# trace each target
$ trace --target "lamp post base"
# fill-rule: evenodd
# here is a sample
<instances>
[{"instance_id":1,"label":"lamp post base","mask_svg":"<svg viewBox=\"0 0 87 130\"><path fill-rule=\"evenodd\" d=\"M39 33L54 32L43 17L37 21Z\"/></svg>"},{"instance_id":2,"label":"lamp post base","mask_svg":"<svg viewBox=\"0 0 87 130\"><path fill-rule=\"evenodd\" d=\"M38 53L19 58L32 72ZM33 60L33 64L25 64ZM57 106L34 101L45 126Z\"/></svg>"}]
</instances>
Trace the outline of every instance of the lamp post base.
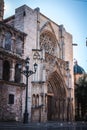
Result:
<instances>
[{"instance_id":1,"label":"lamp post base","mask_svg":"<svg viewBox=\"0 0 87 130\"><path fill-rule=\"evenodd\" d=\"M24 116L23 123L28 123L28 115L30 115L26 112L25 111Z\"/></svg>"}]
</instances>

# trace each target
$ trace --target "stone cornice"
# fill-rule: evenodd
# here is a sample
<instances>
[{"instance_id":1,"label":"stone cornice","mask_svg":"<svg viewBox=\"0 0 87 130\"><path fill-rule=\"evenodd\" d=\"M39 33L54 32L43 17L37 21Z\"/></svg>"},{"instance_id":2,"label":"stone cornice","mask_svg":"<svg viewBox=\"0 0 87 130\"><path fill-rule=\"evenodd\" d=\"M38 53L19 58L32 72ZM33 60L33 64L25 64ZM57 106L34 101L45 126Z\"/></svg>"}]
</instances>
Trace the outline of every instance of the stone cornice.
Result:
<instances>
[{"instance_id":1,"label":"stone cornice","mask_svg":"<svg viewBox=\"0 0 87 130\"><path fill-rule=\"evenodd\" d=\"M42 49L32 49L32 51L42 51Z\"/></svg>"},{"instance_id":2,"label":"stone cornice","mask_svg":"<svg viewBox=\"0 0 87 130\"><path fill-rule=\"evenodd\" d=\"M17 33L20 33L20 35L27 36L27 34L23 32L22 32L19 30L18 30L15 28L9 25L4 23L5 22L0 21L0 29L1 27L1 26L11 29Z\"/></svg>"},{"instance_id":3,"label":"stone cornice","mask_svg":"<svg viewBox=\"0 0 87 130\"><path fill-rule=\"evenodd\" d=\"M5 23L11 21L9 20L14 20L15 19L15 15L13 15L9 17L4 19L3 22Z\"/></svg>"},{"instance_id":4,"label":"stone cornice","mask_svg":"<svg viewBox=\"0 0 87 130\"><path fill-rule=\"evenodd\" d=\"M19 55L10 51L6 50L5 49L0 47L0 58L3 59L5 57L9 57L19 60L24 61L24 58L23 60L22 56Z\"/></svg>"},{"instance_id":5,"label":"stone cornice","mask_svg":"<svg viewBox=\"0 0 87 130\"><path fill-rule=\"evenodd\" d=\"M0 78L0 83L2 86L5 85L10 85L20 87L25 87L27 86L23 83L17 83L12 81L8 81L2 80Z\"/></svg>"},{"instance_id":6,"label":"stone cornice","mask_svg":"<svg viewBox=\"0 0 87 130\"><path fill-rule=\"evenodd\" d=\"M44 81L33 81L30 83L35 84L44 84L46 82Z\"/></svg>"}]
</instances>

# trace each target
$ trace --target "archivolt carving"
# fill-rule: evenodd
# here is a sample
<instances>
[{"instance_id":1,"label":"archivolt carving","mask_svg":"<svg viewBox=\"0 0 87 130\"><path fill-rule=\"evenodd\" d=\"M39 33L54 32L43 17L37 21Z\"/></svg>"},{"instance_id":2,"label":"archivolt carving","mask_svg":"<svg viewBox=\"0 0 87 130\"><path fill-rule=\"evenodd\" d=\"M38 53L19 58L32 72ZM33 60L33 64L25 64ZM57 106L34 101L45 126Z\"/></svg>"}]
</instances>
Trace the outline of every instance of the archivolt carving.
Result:
<instances>
[{"instance_id":1,"label":"archivolt carving","mask_svg":"<svg viewBox=\"0 0 87 130\"><path fill-rule=\"evenodd\" d=\"M67 109L66 105L67 95L67 91L66 86L63 81L63 78L60 77L60 73L59 75L55 70L52 74L51 73L47 81L48 91L48 119L53 120L61 120L59 119L64 120L66 120L67 114L66 115Z\"/></svg>"},{"instance_id":2,"label":"archivolt carving","mask_svg":"<svg viewBox=\"0 0 87 130\"><path fill-rule=\"evenodd\" d=\"M62 99L67 97L67 93L66 86L63 81L63 80L57 72L56 71L52 73L49 78L47 82L48 86L48 93L51 92L53 92L55 96L57 99L61 98Z\"/></svg>"},{"instance_id":3,"label":"archivolt carving","mask_svg":"<svg viewBox=\"0 0 87 130\"><path fill-rule=\"evenodd\" d=\"M46 55L45 59L47 63L51 64L51 65L55 63L55 57L51 55L47 54Z\"/></svg>"}]
</instances>

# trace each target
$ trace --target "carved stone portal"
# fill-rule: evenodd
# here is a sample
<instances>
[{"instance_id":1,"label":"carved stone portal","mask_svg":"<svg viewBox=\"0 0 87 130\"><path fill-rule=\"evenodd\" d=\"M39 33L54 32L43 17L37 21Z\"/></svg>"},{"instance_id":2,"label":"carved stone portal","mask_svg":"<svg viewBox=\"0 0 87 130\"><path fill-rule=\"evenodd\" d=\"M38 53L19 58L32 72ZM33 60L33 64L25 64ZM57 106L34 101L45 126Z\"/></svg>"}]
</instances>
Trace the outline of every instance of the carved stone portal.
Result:
<instances>
[{"instance_id":1,"label":"carved stone portal","mask_svg":"<svg viewBox=\"0 0 87 130\"><path fill-rule=\"evenodd\" d=\"M58 52L57 53L58 49L58 48L56 40L52 34L46 32L41 35L40 40L41 49L44 49L45 51L45 60L46 66L44 67L46 67L47 85L47 116L48 120L58 120L60 121L67 120L67 92L66 85L64 79L64 77L59 66L57 65L61 62L58 61L58 54L57 56ZM65 68L62 68L62 72L63 70Z\"/></svg>"}]
</instances>

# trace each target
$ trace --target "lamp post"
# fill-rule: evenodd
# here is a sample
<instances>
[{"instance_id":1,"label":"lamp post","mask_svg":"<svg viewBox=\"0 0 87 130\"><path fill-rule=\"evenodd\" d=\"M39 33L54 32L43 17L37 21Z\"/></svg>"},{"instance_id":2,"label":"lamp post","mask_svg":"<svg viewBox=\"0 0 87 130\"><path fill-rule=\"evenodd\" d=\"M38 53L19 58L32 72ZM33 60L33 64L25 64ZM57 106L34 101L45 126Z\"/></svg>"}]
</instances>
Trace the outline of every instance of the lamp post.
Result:
<instances>
[{"instance_id":1,"label":"lamp post","mask_svg":"<svg viewBox=\"0 0 87 130\"><path fill-rule=\"evenodd\" d=\"M29 60L31 60L27 57L25 60L25 70L24 70L20 72L26 76L26 89L25 102L25 110L24 114L23 123L28 123L28 114L29 116L28 109L28 80L29 76L30 76L35 73L36 73L36 71L38 66L35 62L34 67L34 71L30 70L29 69ZM21 63L19 66L19 69L21 69L22 65L21 67Z\"/></svg>"}]
</instances>

